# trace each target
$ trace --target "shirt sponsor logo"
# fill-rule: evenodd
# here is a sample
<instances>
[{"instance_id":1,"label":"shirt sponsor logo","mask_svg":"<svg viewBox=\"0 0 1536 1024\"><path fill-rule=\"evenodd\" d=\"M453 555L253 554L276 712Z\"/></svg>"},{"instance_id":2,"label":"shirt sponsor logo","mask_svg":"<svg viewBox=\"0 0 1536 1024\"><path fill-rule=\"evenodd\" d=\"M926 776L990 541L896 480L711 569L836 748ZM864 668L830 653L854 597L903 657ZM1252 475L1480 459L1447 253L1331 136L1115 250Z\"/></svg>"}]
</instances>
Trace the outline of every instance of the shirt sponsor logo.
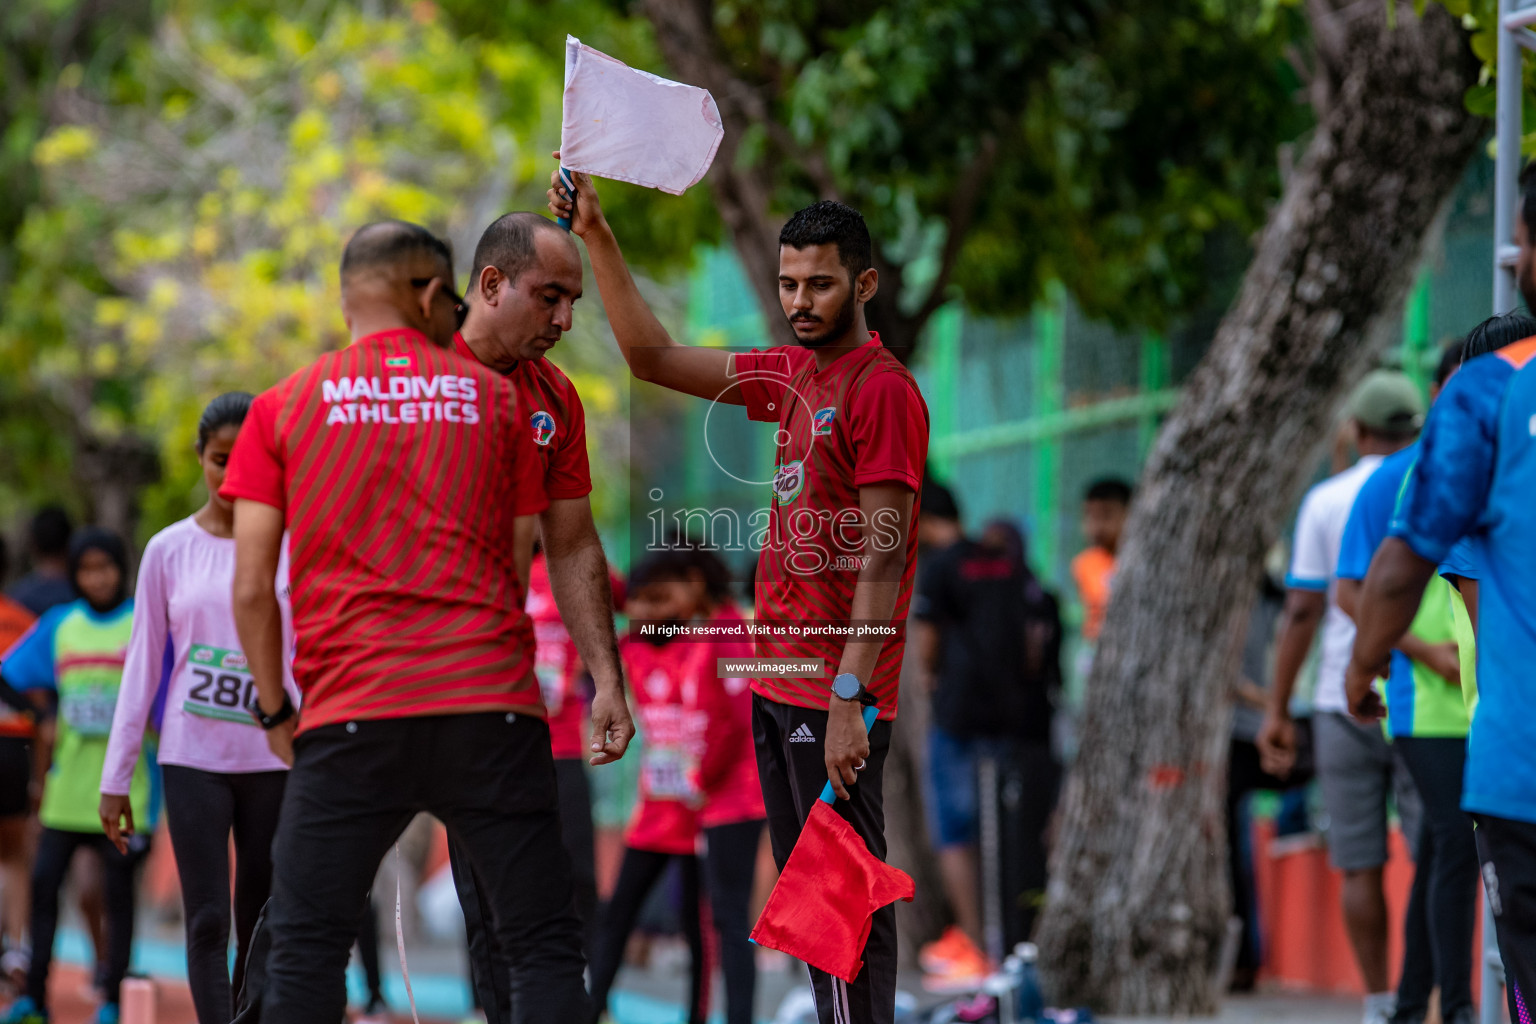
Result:
<instances>
[{"instance_id":1,"label":"shirt sponsor logo","mask_svg":"<svg viewBox=\"0 0 1536 1024\"><path fill-rule=\"evenodd\" d=\"M817 436L826 436L832 433L836 412L836 407L827 407L817 411L814 415L812 423L812 435Z\"/></svg>"},{"instance_id":2,"label":"shirt sponsor logo","mask_svg":"<svg viewBox=\"0 0 1536 1024\"><path fill-rule=\"evenodd\" d=\"M538 410L531 415L530 419L533 441L540 446L548 446L553 440L557 430L555 421L552 415L544 410Z\"/></svg>"},{"instance_id":3,"label":"shirt sponsor logo","mask_svg":"<svg viewBox=\"0 0 1536 1024\"><path fill-rule=\"evenodd\" d=\"M780 466L775 472L772 483L773 492L779 504L787 504L794 500L803 487L805 480L805 469L803 460L796 460Z\"/></svg>"}]
</instances>

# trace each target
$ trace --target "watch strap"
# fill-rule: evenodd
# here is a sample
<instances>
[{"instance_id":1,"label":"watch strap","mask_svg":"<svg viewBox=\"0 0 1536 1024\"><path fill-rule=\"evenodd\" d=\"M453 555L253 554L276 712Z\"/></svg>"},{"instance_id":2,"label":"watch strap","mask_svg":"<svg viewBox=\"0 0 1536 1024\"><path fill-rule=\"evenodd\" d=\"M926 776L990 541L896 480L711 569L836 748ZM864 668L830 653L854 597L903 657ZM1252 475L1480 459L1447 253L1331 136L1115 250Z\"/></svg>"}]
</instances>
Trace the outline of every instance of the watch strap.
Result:
<instances>
[{"instance_id":1,"label":"watch strap","mask_svg":"<svg viewBox=\"0 0 1536 1024\"><path fill-rule=\"evenodd\" d=\"M261 728L269 731L277 726L282 724L294 716L296 712L289 695L285 692L283 703L277 712L269 716L262 712L259 703L255 704L251 710L251 714Z\"/></svg>"}]
</instances>

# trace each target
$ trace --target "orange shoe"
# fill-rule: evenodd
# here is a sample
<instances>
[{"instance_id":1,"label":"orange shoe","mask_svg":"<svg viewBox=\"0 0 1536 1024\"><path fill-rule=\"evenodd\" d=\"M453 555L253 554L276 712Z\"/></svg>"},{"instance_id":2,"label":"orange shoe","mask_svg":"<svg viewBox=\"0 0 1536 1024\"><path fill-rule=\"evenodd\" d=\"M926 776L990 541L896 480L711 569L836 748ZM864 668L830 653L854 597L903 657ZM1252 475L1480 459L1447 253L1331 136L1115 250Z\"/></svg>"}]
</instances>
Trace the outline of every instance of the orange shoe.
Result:
<instances>
[{"instance_id":1,"label":"orange shoe","mask_svg":"<svg viewBox=\"0 0 1536 1024\"><path fill-rule=\"evenodd\" d=\"M994 969L988 959L969 939L962 935L964 946L957 946L957 955L939 970L925 972L923 987L933 993L950 994L976 990Z\"/></svg>"},{"instance_id":2,"label":"orange shoe","mask_svg":"<svg viewBox=\"0 0 1536 1024\"><path fill-rule=\"evenodd\" d=\"M944 932L940 938L921 947L919 954L920 966L924 972L935 973L943 971L956 959L963 956L966 948L974 945L958 926L951 925Z\"/></svg>"}]
</instances>

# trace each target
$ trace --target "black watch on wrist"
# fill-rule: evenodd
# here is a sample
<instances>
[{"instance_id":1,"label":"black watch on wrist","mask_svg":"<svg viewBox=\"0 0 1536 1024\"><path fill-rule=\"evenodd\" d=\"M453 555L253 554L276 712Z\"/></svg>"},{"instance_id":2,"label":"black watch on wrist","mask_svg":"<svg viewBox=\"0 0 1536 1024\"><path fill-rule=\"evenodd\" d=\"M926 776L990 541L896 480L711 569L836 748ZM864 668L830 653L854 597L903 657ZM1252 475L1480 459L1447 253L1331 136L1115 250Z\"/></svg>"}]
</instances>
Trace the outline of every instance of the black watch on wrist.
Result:
<instances>
[{"instance_id":1,"label":"black watch on wrist","mask_svg":"<svg viewBox=\"0 0 1536 1024\"><path fill-rule=\"evenodd\" d=\"M277 712L269 716L262 711L258 702L254 703L250 710L251 715L263 730L270 730L292 718L297 713L288 694L285 691L283 703Z\"/></svg>"},{"instance_id":2,"label":"black watch on wrist","mask_svg":"<svg viewBox=\"0 0 1536 1024\"><path fill-rule=\"evenodd\" d=\"M863 705L870 706L876 704L876 698L860 681L857 676L851 673L841 673L834 678L832 685L832 691L835 696L845 701L857 702Z\"/></svg>"}]
</instances>

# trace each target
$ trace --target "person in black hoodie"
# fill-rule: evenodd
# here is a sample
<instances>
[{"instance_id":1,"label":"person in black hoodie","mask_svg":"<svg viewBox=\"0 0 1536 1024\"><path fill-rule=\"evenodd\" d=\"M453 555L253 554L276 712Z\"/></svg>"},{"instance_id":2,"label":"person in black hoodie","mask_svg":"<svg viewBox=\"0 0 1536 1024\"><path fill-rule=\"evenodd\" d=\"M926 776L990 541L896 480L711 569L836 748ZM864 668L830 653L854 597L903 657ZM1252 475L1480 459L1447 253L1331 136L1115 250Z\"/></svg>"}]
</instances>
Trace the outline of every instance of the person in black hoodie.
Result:
<instances>
[{"instance_id":1,"label":"person in black hoodie","mask_svg":"<svg viewBox=\"0 0 1536 1024\"><path fill-rule=\"evenodd\" d=\"M924 485L919 529L930 550L920 575L914 608L919 658L932 699L930 742L930 817L947 893L957 925L922 957L938 988L947 980L958 986L990 967L982 950L982 878L977 839L983 793L977 782L980 767L989 761L1001 789L1013 778L1022 782L1004 816L1001 843L1018 846L1005 860L1020 872L992 880L1008 908L1019 907L1018 894L1044 889L1044 828L1054 800L1058 774L1050 750L1054 698L1060 686L1061 626L1057 601L1028 568L1022 531L1004 519L989 523L978 540L964 535L955 498L938 483ZM1029 910L1005 911L1001 923L1007 937L1027 938Z\"/></svg>"}]
</instances>

